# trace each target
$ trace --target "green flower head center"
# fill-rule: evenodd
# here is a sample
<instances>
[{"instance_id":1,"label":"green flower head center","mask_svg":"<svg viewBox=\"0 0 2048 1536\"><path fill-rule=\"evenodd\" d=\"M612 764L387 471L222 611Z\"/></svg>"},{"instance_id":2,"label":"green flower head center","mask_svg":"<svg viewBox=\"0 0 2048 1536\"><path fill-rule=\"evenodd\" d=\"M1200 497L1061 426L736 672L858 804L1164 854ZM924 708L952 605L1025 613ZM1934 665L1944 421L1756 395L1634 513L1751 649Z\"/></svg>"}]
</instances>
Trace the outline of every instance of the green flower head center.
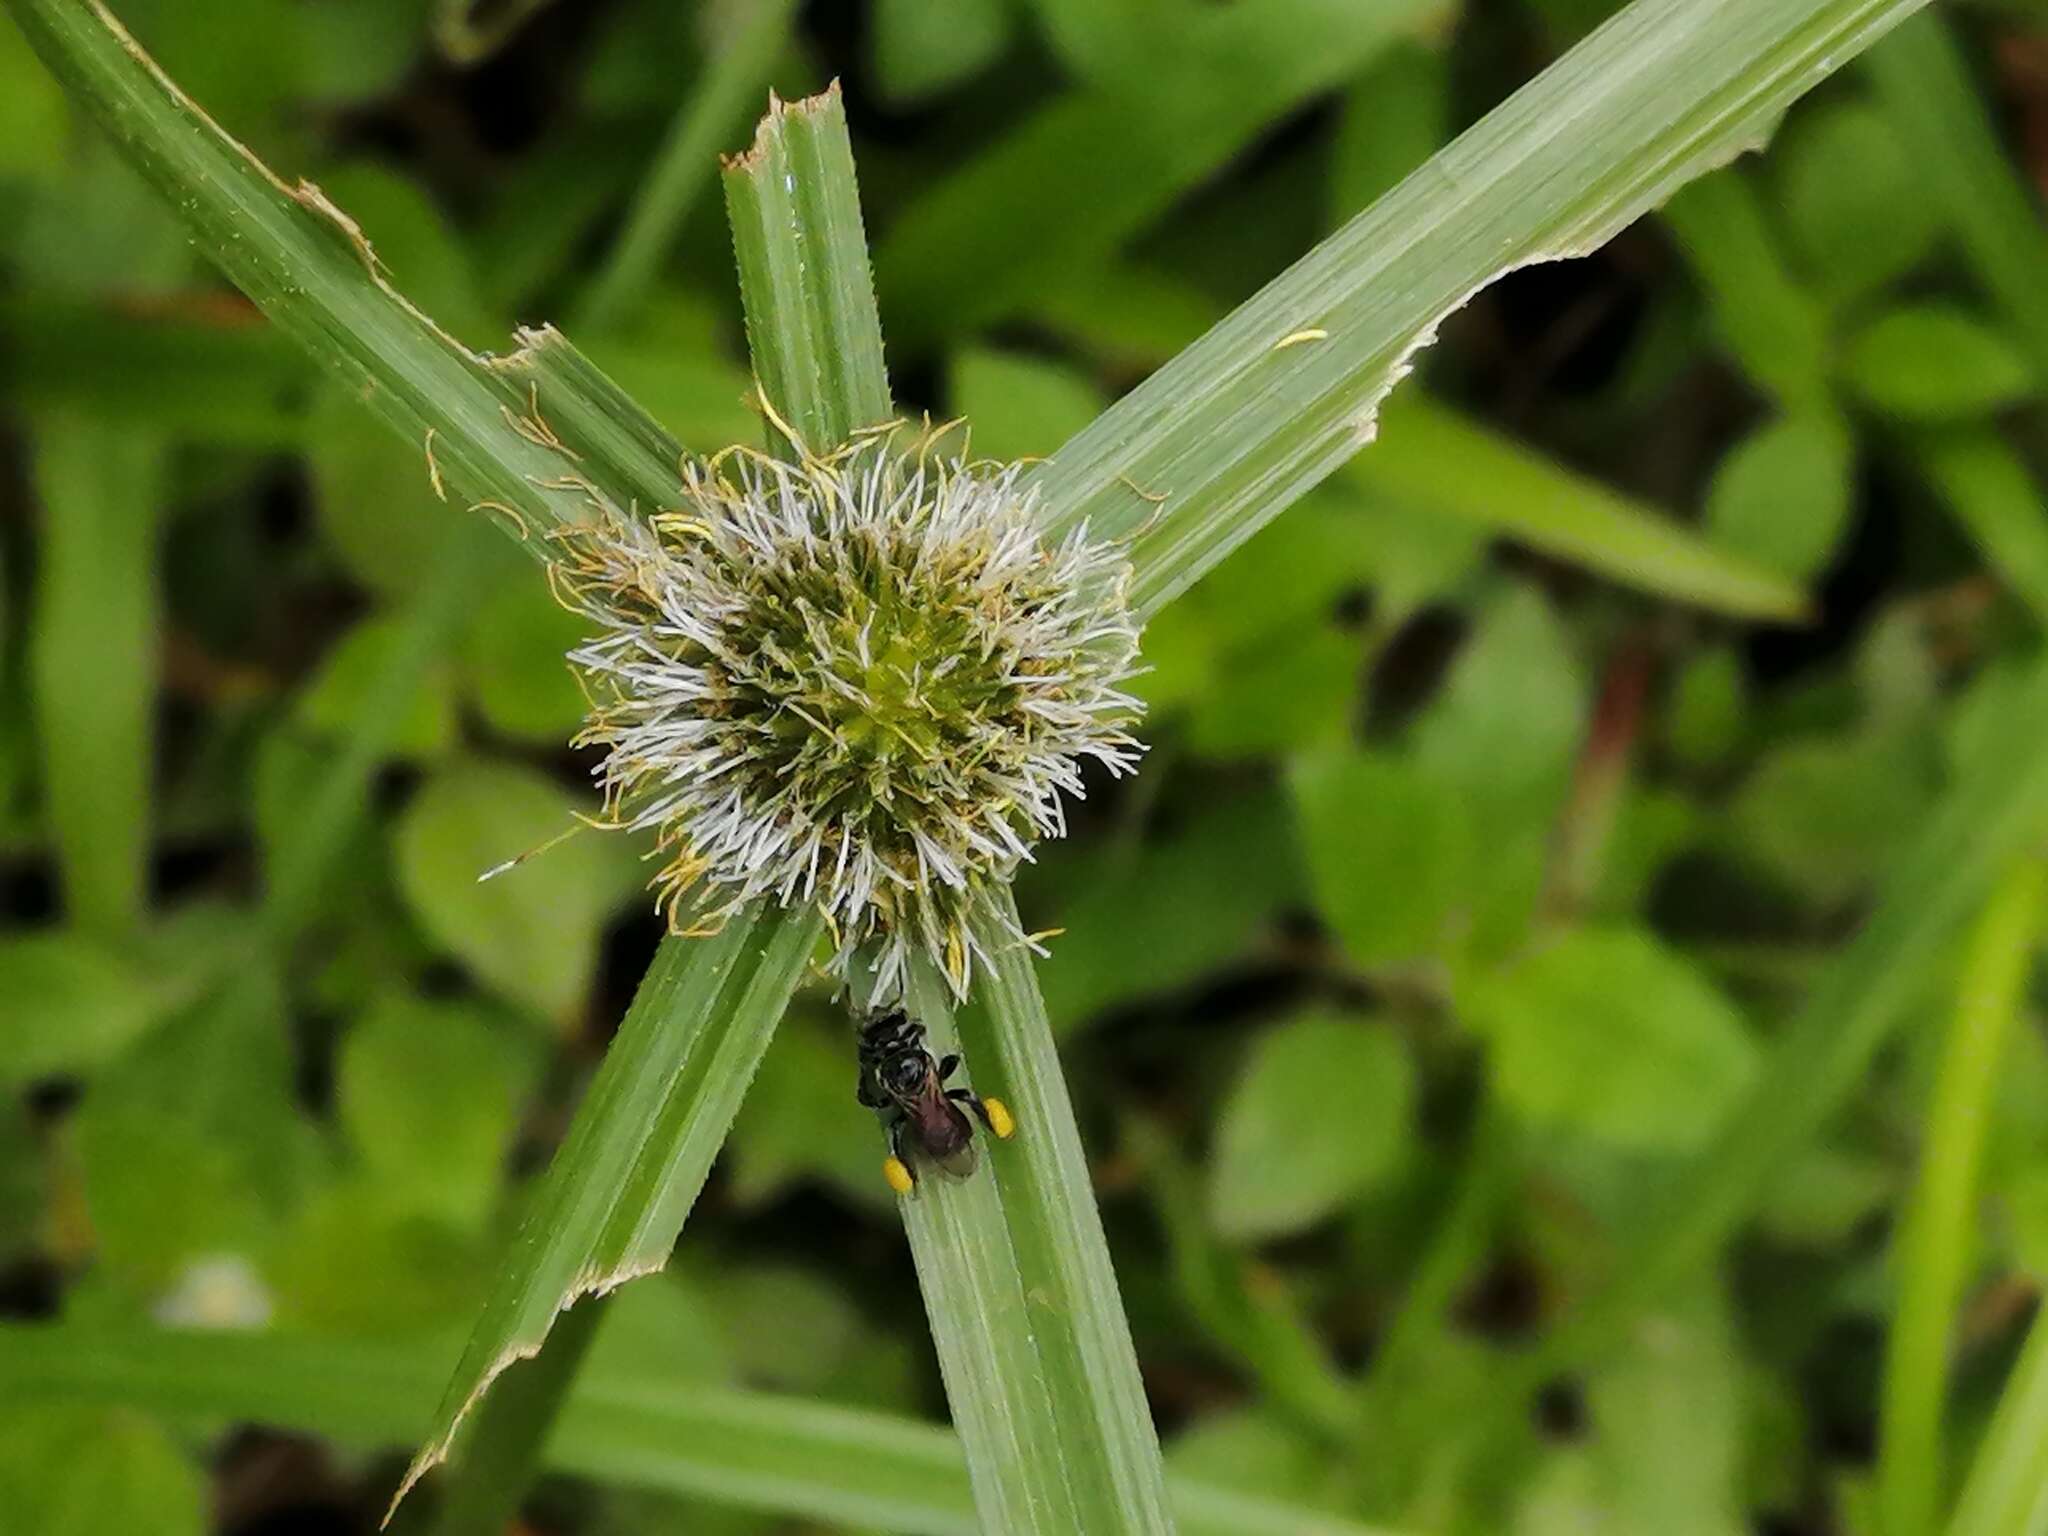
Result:
<instances>
[{"instance_id":1,"label":"green flower head center","mask_svg":"<svg viewBox=\"0 0 2048 1536\"><path fill-rule=\"evenodd\" d=\"M746 766L757 804L784 793L814 818L880 842L896 859L915 856L908 822L955 814L985 789L973 773L994 751L1020 748L1036 733L1021 679L1031 668L1001 636L1012 614L1048 597L1037 580L982 586L980 561L958 557L942 570L917 567L910 551L885 547L889 541L858 538L839 545L782 550L775 580L733 618L724 668L724 708L732 724L757 731L760 749Z\"/></svg>"}]
</instances>

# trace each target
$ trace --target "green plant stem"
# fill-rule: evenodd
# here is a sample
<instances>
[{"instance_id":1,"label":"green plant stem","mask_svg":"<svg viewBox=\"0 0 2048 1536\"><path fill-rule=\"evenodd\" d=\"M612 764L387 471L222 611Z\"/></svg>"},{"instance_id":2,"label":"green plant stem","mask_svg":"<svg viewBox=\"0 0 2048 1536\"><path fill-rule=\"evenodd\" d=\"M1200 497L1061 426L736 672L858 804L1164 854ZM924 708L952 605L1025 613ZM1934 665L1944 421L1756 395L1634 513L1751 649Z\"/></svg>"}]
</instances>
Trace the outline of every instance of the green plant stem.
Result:
<instances>
[{"instance_id":1,"label":"green plant stem","mask_svg":"<svg viewBox=\"0 0 2048 1536\"><path fill-rule=\"evenodd\" d=\"M2041 1536L2048 1531L2048 1306L2038 1308L2019 1359L2012 1371L1989 1428L1980 1445L1954 1515L1947 1527L1947 1536Z\"/></svg>"},{"instance_id":2,"label":"green plant stem","mask_svg":"<svg viewBox=\"0 0 2048 1536\"><path fill-rule=\"evenodd\" d=\"M539 1352L557 1314L586 1298L662 1268L733 1120L739 1103L823 929L814 911L737 913L716 936L666 940L645 977L540 1187L469 1340L423 1447L408 1470L399 1498L430 1468L449 1456L459 1428L499 1373ZM471 1446L471 1454L502 1470L509 1462L493 1448ZM504 1429L526 1438L523 1419Z\"/></svg>"},{"instance_id":3,"label":"green plant stem","mask_svg":"<svg viewBox=\"0 0 2048 1536\"><path fill-rule=\"evenodd\" d=\"M1388 1413L1397 1412L1403 1381L1428 1358L1430 1341L1446 1327L1460 1287L1487 1254L1504 1199L1514 1184L1513 1138L1510 1123L1490 1099L1479 1111L1450 1205L1436 1228L1377 1353L1363 1389L1370 1407Z\"/></svg>"},{"instance_id":4,"label":"green plant stem","mask_svg":"<svg viewBox=\"0 0 2048 1536\"><path fill-rule=\"evenodd\" d=\"M44 514L31 648L35 710L44 790L68 919L76 926L111 940L131 939L142 922L147 895L159 611L154 573L165 445L152 436L69 415L51 414L38 420L37 484Z\"/></svg>"},{"instance_id":5,"label":"green plant stem","mask_svg":"<svg viewBox=\"0 0 2048 1536\"><path fill-rule=\"evenodd\" d=\"M1925 0L1637 0L1063 446L1034 478L1059 529L1086 523L1097 535L1132 539L1135 606L1152 613L1372 439L1378 407L1444 317L1511 268L1588 252L1687 181L1761 139L1788 103L1916 8Z\"/></svg>"},{"instance_id":6,"label":"green plant stem","mask_svg":"<svg viewBox=\"0 0 2048 1536\"><path fill-rule=\"evenodd\" d=\"M1438 1223L1358 1390L1356 1462L1359 1488L1366 1512L1398 1506L1413 1474L1408 1456L1418 1447L1406 1405L1449 1330L1460 1289L1487 1256L1518 1171L1513 1125L1490 1096L1479 1108L1448 1208Z\"/></svg>"},{"instance_id":7,"label":"green plant stem","mask_svg":"<svg viewBox=\"0 0 2048 1536\"><path fill-rule=\"evenodd\" d=\"M1193 1173L1163 1127L1135 1116L1125 1124L1125 1141L1142 1167L1167 1239L1170 1270L1183 1303L1209 1337L1250 1372L1263 1396L1307 1430L1335 1446L1347 1447L1356 1434L1356 1398L1282 1284L1258 1282L1252 1260L1225 1247L1216 1236Z\"/></svg>"},{"instance_id":8,"label":"green plant stem","mask_svg":"<svg viewBox=\"0 0 2048 1536\"><path fill-rule=\"evenodd\" d=\"M1982 1153L2001 1066L2040 941L2048 892L2048 865L2029 857L2016 866L1992 894L1966 947L1956 1001L1937 1070L1919 1175L1895 1250L1898 1292L1883 1390L1877 1487L1882 1529L1890 1536L1913 1536L1935 1529L1942 1498L1942 1410L1947 1390L1952 1325L1973 1258Z\"/></svg>"},{"instance_id":9,"label":"green plant stem","mask_svg":"<svg viewBox=\"0 0 2048 1536\"><path fill-rule=\"evenodd\" d=\"M624 224L576 313L577 326L593 331L620 323L643 302L677 233L711 178L721 138L744 113L748 100L761 89L788 37L795 0L751 0L725 19L719 37L695 87L678 108L648 176L635 195Z\"/></svg>"}]
</instances>

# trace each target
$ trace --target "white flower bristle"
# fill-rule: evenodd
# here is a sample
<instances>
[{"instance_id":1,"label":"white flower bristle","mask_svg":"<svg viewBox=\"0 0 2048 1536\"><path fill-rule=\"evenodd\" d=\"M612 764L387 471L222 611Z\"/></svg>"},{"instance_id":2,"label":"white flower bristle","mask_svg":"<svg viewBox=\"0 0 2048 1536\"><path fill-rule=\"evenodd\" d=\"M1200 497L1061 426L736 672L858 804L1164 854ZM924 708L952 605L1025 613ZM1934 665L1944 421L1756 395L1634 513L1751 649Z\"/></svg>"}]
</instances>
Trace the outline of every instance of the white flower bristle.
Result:
<instances>
[{"instance_id":1,"label":"white flower bristle","mask_svg":"<svg viewBox=\"0 0 2048 1536\"><path fill-rule=\"evenodd\" d=\"M1130 732L1141 707L1122 687L1136 668L1137 628L1126 607L1123 552L1075 533L1053 546L1043 542L1018 468L940 457L929 434L906 446L891 433L869 433L833 457L788 463L737 450L684 470L679 507L644 519L612 513L558 536L557 593L599 628L570 658L593 701L581 742L607 749L598 773L613 824L655 831L667 862L653 883L675 928L710 927L753 899L818 906L832 925L841 975L856 954L872 957L876 996L900 989L913 945L926 952L961 993L985 944L970 917L978 892L1064 828L1063 797L1081 795L1084 759L1121 775L1141 752Z\"/></svg>"}]
</instances>

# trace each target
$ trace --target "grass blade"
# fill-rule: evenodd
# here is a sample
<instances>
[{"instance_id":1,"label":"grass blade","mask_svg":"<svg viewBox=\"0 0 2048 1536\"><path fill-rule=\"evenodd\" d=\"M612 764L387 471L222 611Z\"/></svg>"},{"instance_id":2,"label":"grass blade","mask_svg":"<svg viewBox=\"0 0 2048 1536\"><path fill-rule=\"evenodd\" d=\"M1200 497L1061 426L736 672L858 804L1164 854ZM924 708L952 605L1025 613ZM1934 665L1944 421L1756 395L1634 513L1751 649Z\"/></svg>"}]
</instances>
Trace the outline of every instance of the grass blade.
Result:
<instances>
[{"instance_id":1,"label":"grass blade","mask_svg":"<svg viewBox=\"0 0 2048 1536\"><path fill-rule=\"evenodd\" d=\"M1182 1302L1213 1341L1243 1365L1266 1398L1296 1421L1335 1444L1343 1444L1356 1432L1355 1396L1296 1302L1283 1285L1256 1283L1251 1259L1226 1247L1217 1236L1198 1189L1196 1176L1163 1127L1135 1116L1124 1127L1125 1142L1143 1170L1167 1241L1170 1269Z\"/></svg>"},{"instance_id":2,"label":"grass blade","mask_svg":"<svg viewBox=\"0 0 2048 1536\"><path fill-rule=\"evenodd\" d=\"M635 195L623 227L577 311L577 324L596 330L628 318L656 281L660 264L711 175L722 135L741 117L750 98L765 85L771 66L788 39L795 0L752 0L739 14L722 17L721 36L694 91L679 107L648 176Z\"/></svg>"},{"instance_id":3,"label":"grass blade","mask_svg":"<svg viewBox=\"0 0 2048 1536\"><path fill-rule=\"evenodd\" d=\"M1085 522L1100 535L1132 539L1139 607L1154 611L1374 437L1379 406L1445 317L1509 269L1590 251L1686 181L1760 141L1789 102L1917 7L1924 0L1638 0L1073 438L1035 477L1061 528Z\"/></svg>"},{"instance_id":4,"label":"grass blade","mask_svg":"<svg viewBox=\"0 0 2048 1536\"><path fill-rule=\"evenodd\" d=\"M843 104L834 90L796 104L773 103L748 154L727 163L724 180L754 366L763 394L796 440L771 443L785 455L830 451L860 427L885 420L892 412ZM927 1175L901 1208L980 1522L989 1532L1082 1530L1077 1498L1065 1479L1052 1403L1040 1373L1021 1276L1002 1215L1000 1182L993 1173L960 1180ZM937 1052L953 1047L948 993L921 970L919 992L909 999Z\"/></svg>"},{"instance_id":5,"label":"grass blade","mask_svg":"<svg viewBox=\"0 0 2048 1536\"><path fill-rule=\"evenodd\" d=\"M2048 1306L2038 1310L1989 1429L1981 1443L1954 1516L1947 1528L1948 1536L2039 1536L2048 1531Z\"/></svg>"},{"instance_id":6,"label":"grass blade","mask_svg":"<svg viewBox=\"0 0 2048 1536\"><path fill-rule=\"evenodd\" d=\"M1662 217L1713 300L1713 317L1728 348L1750 376L1771 390L1790 411L1825 411L1833 408L1831 319L1824 305L1802 287L1784 260L1761 198L1741 167L1731 167L1681 188L1664 206Z\"/></svg>"},{"instance_id":7,"label":"grass blade","mask_svg":"<svg viewBox=\"0 0 2048 1536\"><path fill-rule=\"evenodd\" d=\"M134 934L146 905L158 639L155 563L164 447L157 438L70 415L50 415L38 420L37 484L43 511L40 565L31 643L37 739L41 748L41 776L67 914L73 924L113 940Z\"/></svg>"},{"instance_id":8,"label":"grass blade","mask_svg":"<svg viewBox=\"0 0 2048 1536\"><path fill-rule=\"evenodd\" d=\"M1024 950L1011 937L1015 906L1005 889L991 895L994 963L978 985L976 1007L957 1034L948 989L928 966L917 967L907 1005L928 1030L929 1048L941 1055L963 1048L980 1088L1014 1107L1020 1130L1009 1142L981 1144L981 1169L965 1180L926 1175L900 1204L982 1523L987 1533L1173 1531L1158 1446L1052 1036Z\"/></svg>"},{"instance_id":9,"label":"grass blade","mask_svg":"<svg viewBox=\"0 0 2048 1536\"><path fill-rule=\"evenodd\" d=\"M556 1315L586 1296L601 1294L663 1266L822 929L815 912L738 914L715 937L665 942L644 979L538 1192L398 1497L450 1453L458 1427L495 1378L514 1363L537 1354Z\"/></svg>"},{"instance_id":10,"label":"grass blade","mask_svg":"<svg viewBox=\"0 0 2048 1536\"><path fill-rule=\"evenodd\" d=\"M555 1313L664 1263L824 925L815 912L757 907L708 940L668 939L642 985L528 1220L513 1259L474 1331L428 1442L410 1467L398 1498L448 1451L462 1419L502 1369L539 1349ZM756 370L777 384L770 397L809 441L835 442L835 434L888 415L888 400L842 108L836 93L772 110L750 154L727 168L727 183ZM668 434L560 336L544 331L522 333L522 350L491 367L515 395L523 382L531 415L627 498L665 502L676 482L677 445ZM504 1419L481 1427L474 1468L457 1476L497 1482L510 1474L569 1384L574 1365L541 1381ZM502 1492L457 1490L457 1506L506 1507Z\"/></svg>"},{"instance_id":11,"label":"grass blade","mask_svg":"<svg viewBox=\"0 0 2048 1536\"><path fill-rule=\"evenodd\" d=\"M958 1443L940 1427L900 1416L755 1392L711 1388L593 1368L576 1382L545 1454L551 1468L609 1483L708 1499L787 1518L937 1536L974 1536L979 1530ZM447 1364L439 1348L406 1343L269 1334L198 1333L0 1325L0 1374L19 1403L74 1402L139 1408L204 1428L228 1421L269 1424L367 1449L405 1443L420 1435ZM1175 1477L1173 1499L1188 1536L1389 1536L1336 1517Z\"/></svg>"},{"instance_id":12,"label":"grass blade","mask_svg":"<svg viewBox=\"0 0 2048 1536\"><path fill-rule=\"evenodd\" d=\"M2048 665L2038 665L2007 718L2001 749L1971 762L1893 870L1880 903L1854 940L1824 969L1800 1012L1756 1078L1756 1086L1699 1160L1669 1183L1614 1264L1615 1279L1525 1359L1515 1379L1525 1391L1606 1348L1643 1309L1710 1260L1715 1248L1752 1211L1779 1169L1833 1114L1902 1017L1925 968L1969 912L1981 904L2002 871L2048 827Z\"/></svg>"},{"instance_id":13,"label":"grass blade","mask_svg":"<svg viewBox=\"0 0 2048 1536\"><path fill-rule=\"evenodd\" d=\"M1346 471L1361 485L1412 505L1477 525L1654 594L1743 617L1785 620L1802 617L1808 604L1797 586L1758 566L1717 549L1685 528L1421 396L1390 401L1381 415L1385 441L1354 459Z\"/></svg>"},{"instance_id":14,"label":"grass blade","mask_svg":"<svg viewBox=\"0 0 2048 1536\"><path fill-rule=\"evenodd\" d=\"M728 162L723 177L756 378L769 403L815 452L837 447L859 429L889 420L892 410L851 151L837 85L821 95L791 105L774 100L749 152Z\"/></svg>"},{"instance_id":15,"label":"grass blade","mask_svg":"<svg viewBox=\"0 0 2048 1536\"><path fill-rule=\"evenodd\" d=\"M2002 1060L2030 974L2048 900L2048 866L2028 858L1994 892L1975 928L1963 962L1958 995L1935 1080L1919 1177L1897 1245L1898 1294L1884 1384L1877 1479L1881 1529L1899 1536L1936 1529L1942 1496L1941 1412L1947 1395L1951 1331L1972 1258L1982 1152Z\"/></svg>"},{"instance_id":16,"label":"grass blade","mask_svg":"<svg viewBox=\"0 0 2048 1536\"><path fill-rule=\"evenodd\" d=\"M2048 244L2034 200L2003 151L1947 20L1933 11L1912 20L1867 57L1865 67L1905 144L1911 144L1926 194L1939 202L1959 235L1963 252L2033 353L2037 368L2048 370Z\"/></svg>"}]
</instances>

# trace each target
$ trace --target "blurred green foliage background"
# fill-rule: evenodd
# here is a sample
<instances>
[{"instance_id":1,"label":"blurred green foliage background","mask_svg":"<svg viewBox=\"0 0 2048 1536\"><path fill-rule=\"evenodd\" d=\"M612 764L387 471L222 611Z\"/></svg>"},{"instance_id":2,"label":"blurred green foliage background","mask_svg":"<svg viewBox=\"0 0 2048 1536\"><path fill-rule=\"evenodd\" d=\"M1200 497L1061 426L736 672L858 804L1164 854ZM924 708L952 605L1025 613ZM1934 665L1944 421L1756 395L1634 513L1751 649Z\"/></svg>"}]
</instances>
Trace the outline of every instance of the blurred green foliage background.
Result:
<instances>
[{"instance_id":1,"label":"blurred green foliage background","mask_svg":"<svg viewBox=\"0 0 2048 1536\"><path fill-rule=\"evenodd\" d=\"M1599 1282L1665 1173L1706 1143L1960 761L2000 750L1999 718L2047 615L2048 252L2032 201L2048 174L2048 10L2009 0L1955 8L1891 45L1954 49L1968 113L1941 118L1883 56L1824 85L1769 144L1587 259L1511 275L1450 321L1362 459L1258 536L1148 630L1146 771L1092 797L1019 887L1030 925L1063 930L1044 969L1168 1460L1221 1482L1418 1531L1866 1532L1897 1219L1919 1157L1955 965L1924 976L1908 1030L1712 1265L1594 1371L1556 1382L1508 1454L1476 1424L1514 1352ZM325 385L226 289L0 25L0 1314L89 1325L149 1322L418 1341L445 1355L659 934L634 846L587 834L482 887L474 878L591 809L566 616L498 532L435 499L426 466ZM126 0L117 9L180 83L272 164L312 178L363 226L401 289L474 346L552 319L696 450L759 437L711 158L683 168L691 210L648 286L598 276L680 105L729 99L715 143L738 148L764 96L845 80L898 400L970 422L988 455L1042 455L1612 10L1605 0L1235 1L1246 44L1228 69L1172 46L1201 0L932 0L430 4L428 0ZM596 1350L683 1382L745 1384L937 1417L944 1404L842 1017L819 986L784 1024L670 1273L622 1292ZM373 1529L397 1462L273 1431L200 1434L130 1409L56 1408L0 1393L0 1511L6 1531L335 1532ZM1959 1445L1982 1427L2048 1266L2048 1038L2028 1008L2000 1060L1956 1354ZM1810 594L1803 619L1704 612L1498 534L1593 503L1675 520ZM564 1481L534 1504L545 1530L732 1533L834 1528Z\"/></svg>"}]
</instances>

